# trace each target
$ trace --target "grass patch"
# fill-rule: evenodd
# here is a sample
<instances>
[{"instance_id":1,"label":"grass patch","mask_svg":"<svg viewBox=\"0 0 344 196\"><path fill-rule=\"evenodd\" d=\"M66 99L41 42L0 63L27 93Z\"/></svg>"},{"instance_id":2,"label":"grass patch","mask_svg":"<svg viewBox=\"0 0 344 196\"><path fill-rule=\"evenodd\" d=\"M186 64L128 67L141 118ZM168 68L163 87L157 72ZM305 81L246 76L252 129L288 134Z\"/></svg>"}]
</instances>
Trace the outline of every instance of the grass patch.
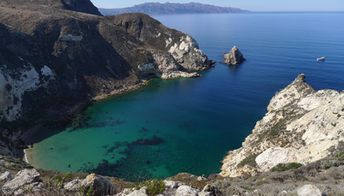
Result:
<instances>
[{"instance_id":1,"label":"grass patch","mask_svg":"<svg viewBox=\"0 0 344 196\"><path fill-rule=\"evenodd\" d=\"M70 181L73 180L73 174L71 173L64 173L60 174L56 174L55 176L51 177L49 181L48 182L48 186L51 187L59 188L63 188L64 184L65 183Z\"/></svg>"},{"instance_id":2,"label":"grass patch","mask_svg":"<svg viewBox=\"0 0 344 196\"><path fill-rule=\"evenodd\" d=\"M180 173L168 179L170 180L183 183L184 184L190 186L194 188L201 189L203 189L205 185L209 184L211 182L207 179L205 180L201 180L201 181L197 179L199 177L186 173Z\"/></svg>"},{"instance_id":3,"label":"grass patch","mask_svg":"<svg viewBox=\"0 0 344 196\"><path fill-rule=\"evenodd\" d=\"M255 160L258 155L259 154L255 154L251 155L242 160L238 165L238 167L242 167L246 165L253 166L251 167L256 167L257 165Z\"/></svg>"},{"instance_id":4,"label":"grass patch","mask_svg":"<svg viewBox=\"0 0 344 196\"><path fill-rule=\"evenodd\" d=\"M304 165L300 164L301 163L287 163L285 164L279 164L272 168L271 171L274 172L280 172L287 171L292 169L296 169Z\"/></svg>"},{"instance_id":5,"label":"grass patch","mask_svg":"<svg viewBox=\"0 0 344 196\"><path fill-rule=\"evenodd\" d=\"M344 151L340 151L342 152L339 152L336 156L337 159L341 161L344 161Z\"/></svg>"},{"instance_id":6,"label":"grass patch","mask_svg":"<svg viewBox=\"0 0 344 196\"><path fill-rule=\"evenodd\" d=\"M146 193L150 196L154 196L163 193L165 189L165 182L164 184L163 180L147 180L149 181L145 181L139 184L137 188L146 187Z\"/></svg>"}]
</instances>

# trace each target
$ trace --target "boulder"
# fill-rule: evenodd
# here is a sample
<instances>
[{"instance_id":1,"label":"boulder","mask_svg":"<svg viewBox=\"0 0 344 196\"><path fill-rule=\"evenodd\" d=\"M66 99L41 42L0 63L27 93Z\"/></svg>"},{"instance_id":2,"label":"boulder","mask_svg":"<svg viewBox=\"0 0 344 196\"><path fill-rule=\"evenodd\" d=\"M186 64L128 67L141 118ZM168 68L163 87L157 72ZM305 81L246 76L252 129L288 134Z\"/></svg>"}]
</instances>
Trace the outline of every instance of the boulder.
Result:
<instances>
[{"instance_id":1,"label":"boulder","mask_svg":"<svg viewBox=\"0 0 344 196\"><path fill-rule=\"evenodd\" d=\"M242 64L245 60L245 59L243 55L239 49L235 46L234 46L228 54L227 52L224 56L224 61L226 64L233 65L237 65Z\"/></svg>"},{"instance_id":2,"label":"boulder","mask_svg":"<svg viewBox=\"0 0 344 196\"><path fill-rule=\"evenodd\" d=\"M0 181L2 182L6 182L12 179L12 176L10 172L8 171L5 172L0 175Z\"/></svg>"},{"instance_id":3,"label":"boulder","mask_svg":"<svg viewBox=\"0 0 344 196\"><path fill-rule=\"evenodd\" d=\"M216 187L212 185L209 185L209 184L205 186L202 191L198 193L198 196L219 196L223 195L220 190Z\"/></svg>"},{"instance_id":4,"label":"boulder","mask_svg":"<svg viewBox=\"0 0 344 196\"><path fill-rule=\"evenodd\" d=\"M79 179L75 179L71 181L64 184L64 189L71 192L79 191L82 186L82 183L83 181Z\"/></svg>"},{"instance_id":5,"label":"boulder","mask_svg":"<svg viewBox=\"0 0 344 196\"><path fill-rule=\"evenodd\" d=\"M178 188L176 191L175 196L197 196L199 191L198 190L186 185L183 185L179 187Z\"/></svg>"},{"instance_id":6,"label":"boulder","mask_svg":"<svg viewBox=\"0 0 344 196\"><path fill-rule=\"evenodd\" d=\"M41 181L39 177L40 175L37 171L36 169L25 169L20 171L19 171L12 180L5 183L2 188L2 193L5 195L10 195L14 194L23 193L25 190L29 190L36 191L40 188L42 184L40 183Z\"/></svg>"},{"instance_id":7,"label":"boulder","mask_svg":"<svg viewBox=\"0 0 344 196\"><path fill-rule=\"evenodd\" d=\"M305 185L297 189L297 192L298 196L321 196L322 194L320 190L314 185L308 184L310 185Z\"/></svg>"},{"instance_id":8,"label":"boulder","mask_svg":"<svg viewBox=\"0 0 344 196\"><path fill-rule=\"evenodd\" d=\"M164 180L165 187L172 189L175 189L179 187L180 185L180 183L175 181L169 180Z\"/></svg>"},{"instance_id":9,"label":"boulder","mask_svg":"<svg viewBox=\"0 0 344 196\"><path fill-rule=\"evenodd\" d=\"M125 189L121 192L116 195L117 196L147 196L146 189L146 187L142 187L142 188L138 190L134 189Z\"/></svg>"},{"instance_id":10,"label":"boulder","mask_svg":"<svg viewBox=\"0 0 344 196\"><path fill-rule=\"evenodd\" d=\"M116 187L106 178L105 177L94 174L90 174L83 180L81 184L84 189L86 193L91 190L92 190L93 194L96 195L102 196L107 195L114 195L116 192Z\"/></svg>"}]
</instances>

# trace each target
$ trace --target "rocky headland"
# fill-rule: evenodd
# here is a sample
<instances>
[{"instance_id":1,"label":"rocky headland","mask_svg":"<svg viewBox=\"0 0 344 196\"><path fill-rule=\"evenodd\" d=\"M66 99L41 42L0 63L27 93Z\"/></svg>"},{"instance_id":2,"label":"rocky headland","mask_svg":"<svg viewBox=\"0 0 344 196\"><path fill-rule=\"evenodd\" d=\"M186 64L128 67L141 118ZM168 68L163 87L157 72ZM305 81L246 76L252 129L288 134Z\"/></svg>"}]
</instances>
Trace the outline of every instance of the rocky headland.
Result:
<instances>
[{"instance_id":1,"label":"rocky headland","mask_svg":"<svg viewBox=\"0 0 344 196\"><path fill-rule=\"evenodd\" d=\"M255 175L261 172L266 172L288 164L300 165L306 165L331 156L335 156L343 151L344 129L344 93L332 90L324 90L316 91L309 85L305 81L305 76L301 74L289 85L278 93L272 98L268 107L268 111L262 120L258 122L253 130L252 134L247 137L243 144L242 148L230 152L226 157L223 163L221 175L233 177L245 175Z\"/></svg>"},{"instance_id":2,"label":"rocky headland","mask_svg":"<svg viewBox=\"0 0 344 196\"><path fill-rule=\"evenodd\" d=\"M1 195L160 195L197 196L228 195L344 195L344 151L343 147L344 111L344 93L331 90L316 91L305 82L305 75L300 75L289 85L274 96L269 104L267 113L247 138L240 149L231 151L224 159L221 173L203 177L183 173L165 180L151 180L143 182L127 182L120 179L93 174L75 173L67 174L36 169L22 160L22 149L26 147L31 133L42 131L42 127L68 122L79 112L94 100L139 87L152 77L167 79L179 77L199 77L197 71L208 69L212 63L199 48L195 40L188 35L166 27L157 21L144 14L127 14L111 17L102 17L90 1L66 0L53 0L49 1L37 0L10 0L0 2L0 104L0 179Z\"/></svg>"}]
</instances>

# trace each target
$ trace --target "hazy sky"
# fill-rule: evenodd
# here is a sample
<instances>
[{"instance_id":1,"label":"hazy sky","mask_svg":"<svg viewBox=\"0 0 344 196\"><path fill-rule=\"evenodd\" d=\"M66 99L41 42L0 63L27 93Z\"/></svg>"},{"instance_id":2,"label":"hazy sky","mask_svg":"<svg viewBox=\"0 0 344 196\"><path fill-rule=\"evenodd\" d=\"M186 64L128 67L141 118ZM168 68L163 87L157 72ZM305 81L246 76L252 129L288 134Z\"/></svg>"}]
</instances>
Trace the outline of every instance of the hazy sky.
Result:
<instances>
[{"instance_id":1,"label":"hazy sky","mask_svg":"<svg viewBox=\"0 0 344 196\"><path fill-rule=\"evenodd\" d=\"M122 7L126 7L146 2L170 2L177 3L196 2L205 3L223 6L229 6L256 11L344 11L344 0L91 0L97 7L110 8Z\"/></svg>"}]
</instances>

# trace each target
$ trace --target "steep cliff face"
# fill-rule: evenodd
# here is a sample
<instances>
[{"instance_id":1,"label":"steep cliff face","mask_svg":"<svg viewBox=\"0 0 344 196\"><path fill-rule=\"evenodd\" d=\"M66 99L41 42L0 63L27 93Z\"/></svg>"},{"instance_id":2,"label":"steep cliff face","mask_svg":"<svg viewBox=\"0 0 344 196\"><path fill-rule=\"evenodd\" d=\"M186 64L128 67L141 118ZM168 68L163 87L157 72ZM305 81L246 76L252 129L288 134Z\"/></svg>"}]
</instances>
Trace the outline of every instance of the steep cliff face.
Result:
<instances>
[{"instance_id":1,"label":"steep cliff face","mask_svg":"<svg viewBox=\"0 0 344 196\"><path fill-rule=\"evenodd\" d=\"M251 135L248 136L240 149L229 152L223 162L221 175L233 177L245 175L255 175L260 172L265 172L285 166L306 165L328 157L334 156L343 151L344 131L344 93L331 90L326 90L314 91L313 88L306 83L304 75L299 75L294 82L278 93L272 99L268 107L268 111L262 120L257 123Z\"/></svg>"},{"instance_id":2,"label":"steep cliff face","mask_svg":"<svg viewBox=\"0 0 344 196\"><path fill-rule=\"evenodd\" d=\"M43 1L39 0L29 1L13 0L0 2L0 71L0 117L1 129L9 131L19 130L28 130L35 125L44 124L68 119L73 114L96 97L101 97L142 84L144 80L153 76L167 79L179 77L195 77L199 75L193 71L208 69L210 64L207 57L198 47L197 43L188 35L166 27L150 17L140 14L131 14L114 17L105 17L77 12L80 11L92 13L85 8L91 1Z\"/></svg>"},{"instance_id":3,"label":"steep cliff face","mask_svg":"<svg viewBox=\"0 0 344 196\"><path fill-rule=\"evenodd\" d=\"M122 15L108 18L123 30L133 36L137 40L145 43L144 47L150 51L155 62L154 69L158 69L161 74L170 72L187 70L192 71L197 71L207 69L211 63L205 54L200 50L197 42L188 35L166 27L157 21L152 21L149 16L142 14L124 14Z\"/></svg>"}]
</instances>

